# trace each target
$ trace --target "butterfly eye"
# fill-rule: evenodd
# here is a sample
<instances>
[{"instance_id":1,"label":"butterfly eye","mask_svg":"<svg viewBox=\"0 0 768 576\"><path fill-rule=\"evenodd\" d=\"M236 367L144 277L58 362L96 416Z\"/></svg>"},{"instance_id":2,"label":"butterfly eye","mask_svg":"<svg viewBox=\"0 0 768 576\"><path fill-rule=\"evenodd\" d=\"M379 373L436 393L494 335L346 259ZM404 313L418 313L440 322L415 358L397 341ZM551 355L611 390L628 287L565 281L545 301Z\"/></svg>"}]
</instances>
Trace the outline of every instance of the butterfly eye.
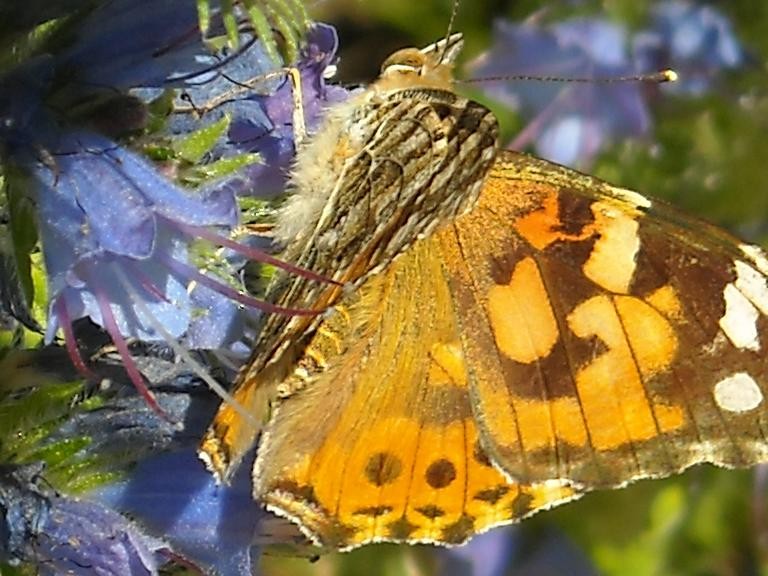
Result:
<instances>
[{"instance_id":1,"label":"butterfly eye","mask_svg":"<svg viewBox=\"0 0 768 576\"><path fill-rule=\"evenodd\" d=\"M384 76L398 73L403 74L414 73L421 74L426 62L426 56L417 49L411 48L406 48L396 52L384 61L381 68L381 75Z\"/></svg>"}]
</instances>

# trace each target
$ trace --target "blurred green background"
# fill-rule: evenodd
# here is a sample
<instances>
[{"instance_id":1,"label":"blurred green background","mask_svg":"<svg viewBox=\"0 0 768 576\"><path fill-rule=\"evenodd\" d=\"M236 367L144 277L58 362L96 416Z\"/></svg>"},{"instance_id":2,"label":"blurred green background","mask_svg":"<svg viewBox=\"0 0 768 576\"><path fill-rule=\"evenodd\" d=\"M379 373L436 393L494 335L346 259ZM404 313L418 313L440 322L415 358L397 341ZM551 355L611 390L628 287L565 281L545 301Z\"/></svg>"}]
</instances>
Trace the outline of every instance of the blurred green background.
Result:
<instances>
[{"instance_id":1,"label":"blurred green background","mask_svg":"<svg viewBox=\"0 0 768 576\"><path fill-rule=\"evenodd\" d=\"M725 471L703 465L673 479L639 482L621 490L586 495L582 500L539 515L454 553L425 546L372 546L349 553L326 555L314 562L265 554L260 567L265 575L356 575L409 576L437 574L532 575L578 574L637 575L735 575L768 574L768 519L766 471ZM757 243L768 243L768 3L751 0L710 3L732 22L735 35L745 49L745 62L739 69L722 73L713 89L700 96L671 96L654 99L652 135L643 141L623 141L609 147L597 159L590 172L623 186L665 199ZM313 18L337 25L340 36L339 80L345 83L366 83L375 77L381 61L395 49L409 45L421 46L445 35L451 10L450 0L391 0L385 1L335 0L309 6ZM531 0L464 0L454 26L466 36L465 61L490 46L493 20L504 17L520 22L545 5ZM554 21L574 16L601 17L633 30L645 27L653 3L634 0L613 0L602 2L546 2L546 18ZM498 110L506 134L514 134L526 121L510 111Z\"/></svg>"}]
</instances>

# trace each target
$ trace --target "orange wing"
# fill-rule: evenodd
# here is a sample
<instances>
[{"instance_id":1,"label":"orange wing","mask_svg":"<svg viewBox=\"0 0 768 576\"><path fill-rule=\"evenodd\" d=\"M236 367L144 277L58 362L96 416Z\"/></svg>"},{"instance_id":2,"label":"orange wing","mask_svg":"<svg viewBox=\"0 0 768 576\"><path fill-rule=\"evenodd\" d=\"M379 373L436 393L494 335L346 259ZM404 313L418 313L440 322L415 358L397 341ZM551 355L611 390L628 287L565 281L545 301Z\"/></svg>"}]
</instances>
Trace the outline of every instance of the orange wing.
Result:
<instances>
[{"instance_id":1,"label":"orange wing","mask_svg":"<svg viewBox=\"0 0 768 576\"><path fill-rule=\"evenodd\" d=\"M337 548L348 548L379 540L457 544L477 533L578 496L575 491L556 480L525 486L509 482L491 463L478 436L455 315L437 242L425 241L417 244L335 309L330 318L322 325L307 352L307 358L325 368L306 388L281 402L263 436L254 472L255 496L279 514L294 519L317 544Z\"/></svg>"},{"instance_id":2,"label":"orange wing","mask_svg":"<svg viewBox=\"0 0 768 576\"><path fill-rule=\"evenodd\" d=\"M255 495L274 511L297 522L316 543L343 549L379 540L459 543L472 535L574 498L589 488L619 486L641 477L669 475L700 461L738 467L768 459L764 434L766 359L761 349L768 305L765 258L757 248L744 245L720 231L639 196L563 168L522 155L506 153L499 158L474 209L428 239L420 241L344 300L318 329L297 369L313 375L305 389L281 401L262 439L255 469Z\"/></svg>"}]
</instances>

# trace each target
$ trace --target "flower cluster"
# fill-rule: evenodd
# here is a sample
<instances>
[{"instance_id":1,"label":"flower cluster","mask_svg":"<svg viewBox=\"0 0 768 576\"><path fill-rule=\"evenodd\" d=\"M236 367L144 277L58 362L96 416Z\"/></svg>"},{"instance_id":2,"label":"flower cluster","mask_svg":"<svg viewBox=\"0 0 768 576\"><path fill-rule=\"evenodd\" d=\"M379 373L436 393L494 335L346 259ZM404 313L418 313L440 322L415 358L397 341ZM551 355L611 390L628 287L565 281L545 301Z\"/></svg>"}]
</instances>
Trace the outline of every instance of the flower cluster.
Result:
<instances>
[{"instance_id":1,"label":"flower cluster","mask_svg":"<svg viewBox=\"0 0 768 576\"><path fill-rule=\"evenodd\" d=\"M259 250L228 240L240 216L236 196L243 178L213 182L192 192L168 180L157 168L114 138L145 128L148 105L125 90L136 88L186 88L190 93L207 91L234 57L215 57L200 36L195 2L187 0L128 2L105 2L76 23L66 48L42 53L0 77L0 145L6 177L34 203L48 278L48 342L61 328L75 364L88 372L77 351L72 323L86 317L108 331L134 384L151 404L155 402L130 356L126 338L170 343L184 337L189 347L225 350L238 344L243 352L243 307L273 309L237 290L236 270L222 278L201 272L192 252L201 239L251 258L276 262ZM234 56L256 54L263 72L275 66L253 41ZM247 179L247 189L258 188L258 183Z\"/></svg>"},{"instance_id":2,"label":"flower cluster","mask_svg":"<svg viewBox=\"0 0 768 576\"><path fill-rule=\"evenodd\" d=\"M259 171L245 172L189 190L170 180L162 169L125 145L125 137L144 133L151 119L152 100L170 89L183 89L188 99L205 100L221 85L236 86L233 75L242 61L260 64L248 74L266 73L276 68L259 43L247 38L234 53L213 53L201 37L195 0L116 0L88 5L35 50L34 56L0 74L0 155L6 188L34 207L34 219L14 223L17 229L37 228L47 274L48 313L46 338L49 343L62 330L71 358L84 374L93 375L79 353L75 321L86 318L106 331L117 349L130 380L146 399L146 406L119 399L86 421L78 418L68 424L96 439L107 434L113 443L128 430L142 430L131 449L142 455L149 445L169 447L168 429L158 435L143 414L149 407L175 423L174 429L184 434L173 446L194 446L210 416L211 400L205 402L206 417L192 423L188 400L182 413L176 400L190 395L189 385L159 396L148 388L128 345L128 339L169 344L213 386L219 386L187 351L188 347L248 353L243 341L248 319L256 309L279 310L244 293L236 270L247 259L284 265L247 241L239 242L230 237L239 220L238 195L260 190ZM52 572L135 574L155 573L161 546L146 546L139 529L102 505L57 497L47 502L45 520L23 529L17 515L5 515L11 535L44 543L33 550L13 540L0 542L0 558L37 560ZM244 143L234 137L244 123L266 135L283 122L273 102L250 91L234 98L228 111L235 120L229 133L214 153L231 156ZM321 74L336 49L335 31L319 28L303 56L305 102L316 108L324 86ZM194 456L185 466L211 484L206 496L218 505L227 500ZM243 530L237 545L242 556L240 573L248 572L250 536ZM210 567L224 561L217 553L202 559L196 546L189 556ZM8 494L6 510L32 497L18 490ZM292 146L292 136L280 131L280 138L269 137L269 142L285 149ZM93 441L86 451L102 458L105 444ZM213 274L206 267L216 248L221 247ZM122 487L129 501L134 482ZM257 141L248 150L261 151ZM167 485L166 497L177 489ZM176 468L163 477L175 478Z\"/></svg>"}]
</instances>

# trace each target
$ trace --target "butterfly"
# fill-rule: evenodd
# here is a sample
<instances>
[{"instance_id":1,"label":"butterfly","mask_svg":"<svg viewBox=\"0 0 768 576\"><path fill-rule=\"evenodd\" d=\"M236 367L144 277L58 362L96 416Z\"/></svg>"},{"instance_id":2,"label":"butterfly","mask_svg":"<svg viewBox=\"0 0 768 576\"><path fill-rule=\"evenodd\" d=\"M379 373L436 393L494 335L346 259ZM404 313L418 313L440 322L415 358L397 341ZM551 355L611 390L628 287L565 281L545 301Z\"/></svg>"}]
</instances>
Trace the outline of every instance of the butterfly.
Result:
<instances>
[{"instance_id":1,"label":"butterfly","mask_svg":"<svg viewBox=\"0 0 768 576\"><path fill-rule=\"evenodd\" d=\"M498 122L487 108L453 92L451 68L462 41L457 33L427 48L401 50L385 61L380 78L366 90L330 111L325 125L299 153L292 195L281 214L277 232L288 242L283 258L334 280L329 285L281 274L271 285L267 297L282 305L323 311L314 317L268 317L248 366L240 373L234 396L250 417L229 404L221 407L202 444L201 454L218 476L226 479L258 437L253 496L274 512L294 522L315 545L344 550L379 541L461 544L477 534L576 498L591 490L621 486L641 478L668 476L702 462L735 468L768 460L766 396L768 312L768 258L763 251L663 203L526 154L498 150Z\"/></svg>"}]
</instances>

